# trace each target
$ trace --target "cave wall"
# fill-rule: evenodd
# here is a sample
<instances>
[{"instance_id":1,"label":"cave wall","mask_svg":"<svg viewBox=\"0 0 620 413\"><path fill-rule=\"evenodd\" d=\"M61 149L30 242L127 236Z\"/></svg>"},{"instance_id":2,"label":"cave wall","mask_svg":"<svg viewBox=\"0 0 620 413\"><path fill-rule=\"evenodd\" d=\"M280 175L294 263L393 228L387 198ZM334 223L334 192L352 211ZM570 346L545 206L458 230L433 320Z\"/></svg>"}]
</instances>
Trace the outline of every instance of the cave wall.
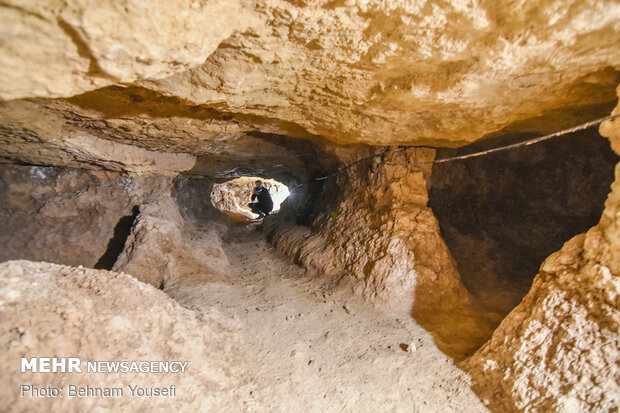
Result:
<instances>
[{"instance_id":1,"label":"cave wall","mask_svg":"<svg viewBox=\"0 0 620 413\"><path fill-rule=\"evenodd\" d=\"M51 262L68 265L93 267L105 253L118 222L125 216L131 216L133 207L149 202L170 192L172 181L170 177L129 175L110 171L37 166L0 164L0 223L2 227L0 234L0 261L12 259L26 259Z\"/></svg>"},{"instance_id":2,"label":"cave wall","mask_svg":"<svg viewBox=\"0 0 620 413\"><path fill-rule=\"evenodd\" d=\"M0 223L3 229L0 235L0 261L25 259L77 266L93 267L125 272L156 287L173 286L176 278L222 280L227 271L228 260L221 247L221 236L225 233L226 223L217 220L217 212L210 206L194 211L195 215L208 211L201 219L202 235L198 236L194 227L197 221L182 213L184 203L178 201L196 196L183 189L170 176L125 174L109 171L21 165L0 164Z\"/></svg>"},{"instance_id":3,"label":"cave wall","mask_svg":"<svg viewBox=\"0 0 620 413\"><path fill-rule=\"evenodd\" d=\"M558 251L545 260L534 280L533 286L523 300L502 322L491 338L464 366L472 374L475 389L492 409L498 411L615 411L618 405L620 374L618 363L620 356L620 281L620 163L615 168L615 181L605 203L605 208L598 224L585 233L575 236ZM603 124L600 129L602 135L608 137L615 152L620 153L620 121L614 120ZM620 107L616 107L614 113L620 113Z\"/></svg>"},{"instance_id":4,"label":"cave wall","mask_svg":"<svg viewBox=\"0 0 620 413\"><path fill-rule=\"evenodd\" d=\"M439 225L429 206L427 190L434 153L432 149L383 149L375 149L381 155L371 160L365 161L331 178L321 196L313 199L317 216L311 227L296 226L277 217L265 219L265 228L276 248L326 277L326 284L338 284L337 288L354 291L379 306L409 312L426 328L434 333L437 344L446 352L458 358L474 351L489 337L496 321L494 314L484 312L471 298L462 284L454 262L439 233ZM368 149L357 157L373 154Z\"/></svg>"},{"instance_id":5,"label":"cave wall","mask_svg":"<svg viewBox=\"0 0 620 413\"><path fill-rule=\"evenodd\" d=\"M3 3L0 18L3 38L7 39L0 52L0 59L3 63L0 89L5 99L27 96L71 96L83 91L118 82L131 82L140 78L160 78L202 63L222 41L238 30L243 30L252 20L252 16L244 12L243 2L226 0L210 1L205 3L182 0L175 1L159 0L147 3L124 1L49 1L45 2L12 0ZM38 69L24 71L25 67Z\"/></svg>"},{"instance_id":6,"label":"cave wall","mask_svg":"<svg viewBox=\"0 0 620 413\"><path fill-rule=\"evenodd\" d=\"M45 2L13 0L2 2L0 31L4 40L0 52L0 98L5 100L29 97L68 97L109 85L136 83L167 96L177 96L189 102L246 117L251 129L296 136L320 135L339 143L462 145L514 124L522 131L550 132L556 128L574 125L593 117L580 108L597 107L596 113L613 101L620 60L617 23L620 7L615 0L537 0L522 2L470 1L426 1L308 0L221 1L198 2L185 0L151 2L75 0ZM239 126L235 121L227 123L231 130Z\"/></svg>"},{"instance_id":7,"label":"cave wall","mask_svg":"<svg viewBox=\"0 0 620 413\"><path fill-rule=\"evenodd\" d=\"M131 274L142 281L163 289L170 293L176 286L176 280L183 279L182 284L187 287L207 281L215 282L227 279L226 274L230 271L228 259L222 248L221 238L225 230L224 225L210 222L208 227L204 226L199 234L191 223L182 217L178 204L173 197L163 197L155 201L141 206L140 210L124 248L111 270Z\"/></svg>"},{"instance_id":8,"label":"cave wall","mask_svg":"<svg viewBox=\"0 0 620 413\"><path fill-rule=\"evenodd\" d=\"M203 228L208 225L218 222L217 217L221 215L213 206L210 195L214 184L214 180L196 177L186 176L178 176L174 181L172 195L179 207L180 212L184 218L190 221L192 225L198 228Z\"/></svg>"},{"instance_id":9,"label":"cave wall","mask_svg":"<svg viewBox=\"0 0 620 413\"><path fill-rule=\"evenodd\" d=\"M105 120L106 115L88 110L64 100L19 100L0 103L0 162L56 166L85 169L103 169L121 172L131 172L139 174L153 174L175 176L178 172L193 169L197 157L188 153L188 148L175 146L174 124L188 120L175 118L164 123L169 130L166 140L153 132L163 128L159 125L147 126L148 122L134 108L133 112L127 111L118 125L111 119ZM116 109L124 108L122 94L117 93L112 95L119 99ZM128 100L130 93L123 96ZM159 144L152 144L153 139Z\"/></svg>"},{"instance_id":10,"label":"cave wall","mask_svg":"<svg viewBox=\"0 0 620 413\"><path fill-rule=\"evenodd\" d=\"M593 128L536 144L462 160L434 164L429 204L439 221L442 236L456 261L464 284L471 293L495 310L506 314L517 305L530 288L532 281L544 259L575 235L586 231L599 221L613 178L613 170L618 158L609 145L609 141L599 135L597 129ZM479 142L459 149L438 149L438 158L448 158L523 141L525 137L511 135Z\"/></svg>"},{"instance_id":11,"label":"cave wall","mask_svg":"<svg viewBox=\"0 0 620 413\"><path fill-rule=\"evenodd\" d=\"M171 250L201 251L202 243L191 241L172 201L155 195L170 192L169 181L152 185L131 177L137 194L126 194L119 172L176 174L181 171L225 177L290 158L294 151L266 133L342 143L398 144L461 145L495 133L547 133L607 114L619 77L618 19L620 8L616 1L561 0L520 2L460 1L383 2L315 0L121 2L82 0L40 2L9 0L1 4L0 99L68 96L72 99L30 99L0 103L0 161L91 168L94 172L47 172L41 167L4 167L0 205L3 254L77 264L95 265L120 218L130 215L134 205L152 205L140 209L122 260L123 267L159 286L170 271L203 271L202 267L182 264L205 256L179 254L171 260L150 246L162 242ZM429 167L415 162L432 159L432 150L389 151L369 168L362 163L325 183L306 190L289 203L307 211L285 224L286 215L265 221L266 228L277 247L345 289L353 289L377 304L407 309L434 337L443 350L460 358L479 346L498 320L497 314L483 312L463 286L428 203ZM616 181L599 225L572 240L544 263L529 294L504 321L492 338L467 364L480 394L499 410L612 410L617 389L619 230L618 210L620 190ZM180 206L180 216L201 223L210 212L203 199L189 202L203 209ZM317 161L316 152L283 166L309 177L307 166ZM195 188L199 194L211 184L177 185L177 200L192 198L182 188ZM617 121L602 127L618 153ZM27 183L30 173L43 183ZM11 168L28 168L12 177ZM312 228L291 225L305 220ZM148 238L141 229L156 230ZM152 278L150 262L159 272Z\"/></svg>"},{"instance_id":12,"label":"cave wall","mask_svg":"<svg viewBox=\"0 0 620 413\"><path fill-rule=\"evenodd\" d=\"M181 173L197 177L209 177L221 180L253 175L272 177L281 181L293 178L298 180L334 165L323 147L329 143L320 137L307 134L282 135L273 133L282 122L254 122L241 115L216 110L205 105L194 105L176 97L163 95L138 86L111 86L67 99L24 99L0 102L0 162L56 166L85 169L104 169L122 172L175 176Z\"/></svg>"}]
</instances>

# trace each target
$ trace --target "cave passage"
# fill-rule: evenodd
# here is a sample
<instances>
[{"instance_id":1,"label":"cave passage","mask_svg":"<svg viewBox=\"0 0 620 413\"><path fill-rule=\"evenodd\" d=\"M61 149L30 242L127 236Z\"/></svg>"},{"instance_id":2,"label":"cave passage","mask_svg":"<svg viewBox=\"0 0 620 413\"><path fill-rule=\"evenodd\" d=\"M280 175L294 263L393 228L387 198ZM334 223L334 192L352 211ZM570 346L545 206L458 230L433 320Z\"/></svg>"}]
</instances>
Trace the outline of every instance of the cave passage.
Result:
<instances>
[{"instance_id":1,"label":"cave passage","mask_svg":"<svg viewBox=\"0 0 620 413\"><path fill-rule=\"evenodd\" d=\"M111 270L119 256L123 250L125 243L131 232L134 223L140 211L139 205L135 205L132 209L132 214L121 217L114 229L113 235L109 241L105 252L99 259L93 268L98 269Z\"/></svg>"},{"instance_id":2,"label":"cave passage","mask_svg":"<svg viewBox=\"0 0 620 413\"><path fill-rule=\"evenodd\" d=\"M247 177L240 177L221 183L214 184L210 195L211 199L212 205L230 217L240 220L250 220L255 219L259 216L251 210L248 206L251 201L252 192L255 185L255 181L261 180L265 188L267 188L273 201L273 209L271 213L278 213L281 205L290 194L288 187L284 184L274 179L269 179L253 176Z\"/></svg>"},{"instance_id":3,"label":"cave passage","mask_svg":"<svg viewBox=\"0 0 620 413\"><path fill-rule=\"evenodd\" d=\"M530 288L532 281L544 259L561 248L564 243L574 236L586 231L599 221L614 175L614 166L618 158L611 149L608 140L600 136L595 128L521 148L469 159L437 164L433 167L429 204L439 221L442 236L456 261L463 282L469 291L491 309L506 314L517 305ZM517 142L532 136L512 136L494 138L457 149L439 149L437 159L461 155Z\"/></svg>"}]
</instances>

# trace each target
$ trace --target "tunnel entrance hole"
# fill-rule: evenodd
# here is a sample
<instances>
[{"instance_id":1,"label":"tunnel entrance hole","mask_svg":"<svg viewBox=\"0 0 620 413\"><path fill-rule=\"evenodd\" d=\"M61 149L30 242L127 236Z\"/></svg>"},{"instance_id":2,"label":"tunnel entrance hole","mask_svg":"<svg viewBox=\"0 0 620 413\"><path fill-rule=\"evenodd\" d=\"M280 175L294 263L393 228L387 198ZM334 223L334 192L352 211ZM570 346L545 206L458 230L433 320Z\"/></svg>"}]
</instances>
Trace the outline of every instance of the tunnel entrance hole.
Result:
<instances>
[{"instance_id":1,"label":"tunnel entrance hole","mask_svg":"<svg viewBox=\"0 0 620 413\"><path fill-rule=\"evenodd\" d=\"M236 178L222 183L214 184L210 194L212 205L225 214L237 220L244 221L256 219L260 216L251 210L248 205L251 201L252 196L255 185L255 181L260 180L268 191L273 202L273 209L270 214L279 213L283 201L290 195L289 188L283 183L273 179L252 176Z\"/></svg>"},{"instance_id":2,"label":"tunnel entrance hole","mask_svg":"<svg viewBox=\"0 0 620 413\"><path fill-rule=\"evenodd\" d=\"M595 128L529 146L479 157L434 165L428 203L438 219L442 236L457 264L463 283L473 296L490 309L504 315L517 305L530 288L542 262L575 235L585 232L599 222L614 175L614 166L620 158L611 150L608 140L600 136ZM439 149L437 159L466 154L521 141L526 137L513 135L492 139L457 149Z\"/></svg>"}]
</instances>

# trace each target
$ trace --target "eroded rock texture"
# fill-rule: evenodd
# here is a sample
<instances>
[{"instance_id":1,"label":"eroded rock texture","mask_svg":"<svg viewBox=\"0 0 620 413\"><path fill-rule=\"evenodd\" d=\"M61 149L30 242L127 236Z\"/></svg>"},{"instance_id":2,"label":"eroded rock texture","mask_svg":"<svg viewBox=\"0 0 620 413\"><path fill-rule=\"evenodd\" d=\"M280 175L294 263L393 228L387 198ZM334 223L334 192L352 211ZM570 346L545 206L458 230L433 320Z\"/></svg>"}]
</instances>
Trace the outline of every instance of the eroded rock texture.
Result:
<instances>
[{"instance_id":1,"label":"eroded rock texture","mask_svg":"<svg viewBox=\"0 0 620 413\"><path fill-rule=\"evenodd\" d=\"M308 267L326 275L329 283L338 283L341 288L347 287L380 305L409 311L427 328L435 334L437 343L442 349L459 358L481 345L491 332L494 316L478 309L462 285L453 260L439 233L438 223L428 205L427 185L434 156L433 149L412 149L403 150L383 150L374 159L364 161L331 180L321 199L330 200L328 204L316 205L321 212L314 221L311 228L281 224L267 219L266 224L276 247Z\"/></svg>"},{"instance_id":2,"label":"eroded rock texture","mask_svg":"<svg viewBox=\"0 0 620 413\"><path fill-rule=\"evenodd\" d=\"M25 259L124 271L156 287L174 284L174 279L179 277L216 280L222 279L227 270L228 261L220 246L221 235L224 231L223 223L212 220L208 228L204 228L199 242L192 224L182 216L177 202L172 196L173 180L165 176L122 175L115 172L33 166L0 165L1 177L0 218L3 228L0 238L0 260ZM210 220L208 216L199 219Z\"/></svg>"},{"instance_id":3,"label":"eroded rock texture","mask_svg":"<svg viewBox=\"0 0 620 413\"><path fill-rule=\"evenodd\" d=\"M228 259L221 247L221 235L223 228L213 222L209 231L204 231L198 236L195 229L184 220L174 199L170 197L166 197L142 206L123 250L114 265L113 270L132 274L142 281L167 290L173 289L176 281L182 278L184 286L200 282L224 280L229 268Z\"/></svg>"},{"instance_id":4,"label":"eroded rock texture","mask_svg":"<svg viewBox=\"0 0 620 413\"><path fill-rule=\"evenodd\" d=\"M464 1L309 1L193 2L181 0L172 2L156 1L145 5L129 1L5 2L2 7L3 31L1 96L5 99L38 96L69 96L118 82L141 81L142 86L223 111L257 117L249 122L256 130L266 123L291 136L293 130L324 136L339 143L363 142L376 144L401 143L464 144L511 125L519 131L549 131L549 114L555 119L554 128L576 122L592 115L575 109L589 107L596 113L608 110L618 78L616 68L620 63L617 22L620 10L616 1L561 0L520 2Z\"/></svg>"},{"instance_id":5,"label":"eroded rock texture","mask_svg":"<svg viewBox=\"0 0 620 413\"><path fill-rule=\"evenodd\" d=\"M218 405L216 393L229 384L235 337L234 333L239 327L235 321L215 311L199 313L185 309L162 292L148 286L125 274L26 261L11 261L0 264L0 293L3 303L1 307L0 342L3 348L0 358L4 371L0 380L0 398L8 411L84 411L96 409L129 410L165 410L171 401L167 397L20 397L18 390L23 383L38 387L63 387L65 396L69 385L94 388L121 387L125 396L129 394L127 384L161 388L163 383L176 386L175 404L183 410L204 411ZM86 373L85 366L82 373L60 373L48 374L20 372L20 357L51 357L78 357L83 361L129 360L133 361L172 360L187 361L185 373L140 374L136 373Z\"/></svg>"},{"instance_id":6,"label":"eroded rock texture","mask_svg":"<svg viewBox=\"0 0 620 413\"><path fill-rule=\"evenodd\" d=\"M172 182L170 178L154 176L146 177L123 175L108 171L93 171L53 167L0 165L0 220L2 227L0 234L0 260L17 259L26 259L52 262L62 264L94 267L106 253L108 247L122 249L124 240L120 240L120 248L112 244L115 228L124 217L132 215L132 210L135 206L150 202L170 192Z\"/></svg>"},{"instance_id":7,"label":"eroded rock texture","mask_svg":"<svg viewBox=\"0 0 620 413\"><path fill-rule=\"evenodd\" d=\"M121 87L113 86L64 100L40 99L28 99L0 103L0 162L62 166L74 168L101 169L132 172L138 174L154 174L174 176L180 172L186 172L192 175L225 178L253 175L270 176L281 180L295 176L299 180L324 168L332 167L336 161L325 155L323 140L292 127L285 127L283 122L270 120L262 121L246 116L214 110L204 105L194 105L138 87ZM273 134L285 128L289 136ZM290 136L304 137L312 139L294 139Z\"/></svg>"},{"instance_id":8,"label":"eroded rock texture","mask_svg":"<svg viewBox=\"0 0 620 413\"><path fill-rule=\"evenodd\" d=\"M620 316L619 303L620 285L618 278L620 269L620 165L616 165L616 178L606 202L600 222L586 233L576 236L543 263L530 291L523 300L506 318L494 333L492 338L465 365L473 374L476 389L495 410L538 411L617 411L620 394L620 369L617 364L620 357ZM620 139L620 123L617 119L601 128L601 132L609 138L616 153Z\"/></svg>"},{"instance_id":9,"label":"eroded rock texture","mask_svg":"<svg viewBox=\"0 0 620 413\"><path fill-rule=\"evenodd\" d=\"M3 39L11 39L1 48L2 72L2 95L4 99L26 96L69 96L115 82L130 82L140 78L160 78L201 63L217 48L219 43L238 30L243 30L252 19L245 13L241 2L220 1L198 2L187 0L142 2L46 1L3 1L1 15Z\"/></svg>"},{"instance_id":10,"label":"eroded rock texture","mask_svg":"<svg viewBox=\"0 0 620 413\"><path fill-rule=\"evenodd\" d=\"M172 147L170 141L174 141L174 134L166 139L158 139L158 145L149 145L148 135L157 138L145 125L149 122L136 116L123 122L116 130L115 124L96 117L90 112L81 110L79 106L62 101L34 101L22 100L0 104L0 141L2 148L0 155L0 161L59 166L75 168L102 169L140 173L175 175L180 171L190 170L195 166L196 157L187 153L187 149ZM135 136L145 136L144 142L139 146L135 145Z\"/></svg>"},{"instance_id":11,"label":"eroded rock texture","mask_svg":"<svg viewBox=\"0 0 620 413\"><path fill-rule=\"evenodd\" d=\"M2 166L0 258L28 258L121 269L155 286L172 291L179 276L189 281L186 291L173 290L178 298L189 292L193 280L223 281L229 265L221 247L222 220L209 201L213 182L248 175L271 176L286 183L304 183L287 203L288 214L266 221L266 229L278 248L323 275L327 285L355 291L378 304L409 312L433 334L439 347L458 359L473 352L487 339L500 316L479 306L464 286L427 201L433 149L393 147L399 144L458 146L491 136L551 132L608 114L615 103L614 88L620 80L620 5L614 0L491 1L306 0L222 1L9 1L0 4L0 160L33 166ZM466 364L480 393L495 410L618 410L618 275L620 271L620 184L616 182L598 226L575 238L544 263L529 294L504 321L487 344ZM56 338L44 350L86 348L75 337L107 343L116 336L99 331L78 315L95 313L97 322L130 335L107 347L112 358L133 342L139 349L162 348L156 336L149 345L128 333L147 324L143 316L155 308L165 328L157 337L171 335L170 316L189 332L189 351L204 352L193 322L157 298L144 300L149 305L127 308L118 297L156 293L123 275L13 262L2 267L8 297L23 297L3 320L13 357L44 345L17 322L26 319ZM378 155L322 182L311 179L332 173L338 167L372 154ZM617 121L601 127L620 154ZM202 410L208 398L183 400L185 410ZM48 313L22 305L41 301L54 310ZM54 295L28 289L37 279ZM152 357L170 356L166 346ZM83 324L68 325L62 314ZM198 240L190 225L205 232ZM33 410L41 406L17 406L16 410ZM115 318L114 313L127 312L131 317ZM489 178L465 171L473 179Z\"/></svg>"}]
</instances>

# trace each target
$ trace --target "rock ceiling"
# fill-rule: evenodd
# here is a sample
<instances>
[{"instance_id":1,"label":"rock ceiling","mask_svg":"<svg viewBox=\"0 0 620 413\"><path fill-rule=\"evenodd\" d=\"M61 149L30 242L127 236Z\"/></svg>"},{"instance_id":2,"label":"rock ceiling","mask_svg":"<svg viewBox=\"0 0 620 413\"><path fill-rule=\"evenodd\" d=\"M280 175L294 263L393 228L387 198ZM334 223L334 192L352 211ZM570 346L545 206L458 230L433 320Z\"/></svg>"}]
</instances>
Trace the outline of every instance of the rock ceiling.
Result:
<instances>
[{"instance_id":1,"label":"rock ceiling","mask_svg":"<svg viewBox=\"0 0 620 413\"><path fill-rule=\"evenodd\" d=\"M612 0L501 1L489 0L389 0L379 1L357 0L222 1L156 0L148 2L103 0L31 1L4 0L0 6L0 30L3 40L0 50L0 115L3 158L32 162L32 143L65 148L60 141L102 138L125 144L137 144L145 150L208 155L262 151L273 155L269 142L255 136L280 135L344 144L457 146L498 133L545 133L607 115L615 103L615 87L620 80L620 3ZM174 171L191 169L190 160L180 157L163 169ZM93 157L104 159L105 151Z\"/></svg>"}]
</instances>

